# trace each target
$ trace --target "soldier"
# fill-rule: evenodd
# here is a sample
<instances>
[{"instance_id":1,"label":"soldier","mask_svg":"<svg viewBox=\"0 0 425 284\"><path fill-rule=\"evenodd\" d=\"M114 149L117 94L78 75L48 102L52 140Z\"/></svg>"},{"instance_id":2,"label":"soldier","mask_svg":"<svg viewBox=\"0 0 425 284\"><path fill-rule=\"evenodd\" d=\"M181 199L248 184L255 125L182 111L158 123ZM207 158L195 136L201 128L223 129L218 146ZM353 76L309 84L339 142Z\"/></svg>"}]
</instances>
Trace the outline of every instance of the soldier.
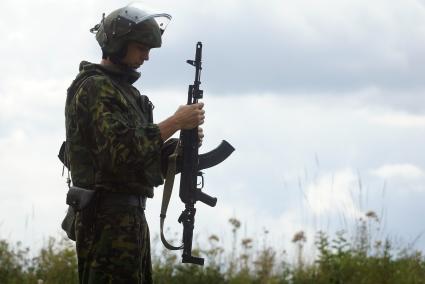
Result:
<instances>
[{"instance_id":1,"label":"soldier","mask_svg":"<svg viewBox=\"0 0 425 284\"><path fill-rule=\"evenodd\" d=\"M80 65L80 72L69 88L65 107L66 127L66 154L70 168L73 185L95 191L95 198L86 209L76 213L76 244L79 278L80 283L152 283L149 230L144 214L146 198L153 198L153 188L162 184L166 166L167 146L174 148L176 141L168 140L177 131L183 129L191 129L202 124L205 117L202 103L180 106L175 113L165 120L157 124L153 123L152 113L153 105L147 97L140 94L132 85L141 75L136 71L149 57L150 48L160 48L162 34L171 15L150 13L138 4L132 4L111 13L92 29L103 52L101 64L94 64L83 61ZM204 136L199 127L201 139Z\"/></svg>"}]
</instances>

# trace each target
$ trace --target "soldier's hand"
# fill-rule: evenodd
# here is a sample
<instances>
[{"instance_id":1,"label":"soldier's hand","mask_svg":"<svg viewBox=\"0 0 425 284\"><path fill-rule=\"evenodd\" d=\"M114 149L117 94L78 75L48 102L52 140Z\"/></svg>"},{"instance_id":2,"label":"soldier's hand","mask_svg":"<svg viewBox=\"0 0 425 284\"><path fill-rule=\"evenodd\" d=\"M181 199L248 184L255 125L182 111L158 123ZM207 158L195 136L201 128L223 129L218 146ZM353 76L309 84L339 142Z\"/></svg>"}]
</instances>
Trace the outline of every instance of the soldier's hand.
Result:
<instances>
[{"instance_id":1,"label":"soldier's hand","mask_svg":"<svg viewBox=\"0 0 425 284\"><path fill-rule=\"evenodd\" d=\"M205 116L205 112L203 109L204 104L202 103L196 103L198 104L186 105L180 106L177 110L174 115L175 120L179 129L191 129L204 123Z\"/></svg>"},{"instance_id":2,"label":"soldier's hand","mask_svg":"<svg viewBox=\"0 0 425 284\"><path fill-rule=\"evenodd\" d=\"M199 143L199 147L203 146L202 145L203 140L204 136L203 129L200 127L198 127L198 131Z\"/></svg>"}]
</instances>

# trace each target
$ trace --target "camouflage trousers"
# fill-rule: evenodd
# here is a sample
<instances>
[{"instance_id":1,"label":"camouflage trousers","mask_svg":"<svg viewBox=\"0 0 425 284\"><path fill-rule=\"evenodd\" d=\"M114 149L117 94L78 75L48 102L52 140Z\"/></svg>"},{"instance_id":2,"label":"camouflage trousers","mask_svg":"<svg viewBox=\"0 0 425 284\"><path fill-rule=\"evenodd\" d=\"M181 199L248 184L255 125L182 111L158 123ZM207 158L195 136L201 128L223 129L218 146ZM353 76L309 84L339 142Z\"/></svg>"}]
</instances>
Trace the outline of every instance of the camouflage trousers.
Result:
<instances>
[{"instance_id":1,"label":"camouflage trousers","mask_svg":"<svg viewBox=\"0 0 425 284\"><path fill-rule=\"evenodd\" d=\"M79 284L118 283L139 284L152 283L152 268L150 250L150 242L149 229L145 217L143 208L134 206L124 206L108 208L99 204L95 208L91 208L77 214L76 221L76 247L78 259Z\"/></svg>"}]
</instances>

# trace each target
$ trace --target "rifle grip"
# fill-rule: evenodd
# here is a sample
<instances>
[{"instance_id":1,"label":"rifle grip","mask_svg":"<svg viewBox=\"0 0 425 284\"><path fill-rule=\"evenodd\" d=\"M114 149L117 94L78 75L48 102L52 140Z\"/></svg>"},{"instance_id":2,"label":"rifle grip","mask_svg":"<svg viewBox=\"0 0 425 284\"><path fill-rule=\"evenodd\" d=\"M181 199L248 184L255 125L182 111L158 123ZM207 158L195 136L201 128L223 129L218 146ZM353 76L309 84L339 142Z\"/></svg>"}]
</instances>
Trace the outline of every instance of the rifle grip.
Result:
<instances>
[{"instance_id":1,"label":"rifle grip","mask_svg":"<svg viewBox=\"0 0 425 284\"><path fill-rule=\"evenodd\" d=\"M198 192L197 190L197 200L198 200L210 206L211 207L215 207L215 206L217 202L217 198L211 196L199 190Z\"/></svg>"}]
</instances>

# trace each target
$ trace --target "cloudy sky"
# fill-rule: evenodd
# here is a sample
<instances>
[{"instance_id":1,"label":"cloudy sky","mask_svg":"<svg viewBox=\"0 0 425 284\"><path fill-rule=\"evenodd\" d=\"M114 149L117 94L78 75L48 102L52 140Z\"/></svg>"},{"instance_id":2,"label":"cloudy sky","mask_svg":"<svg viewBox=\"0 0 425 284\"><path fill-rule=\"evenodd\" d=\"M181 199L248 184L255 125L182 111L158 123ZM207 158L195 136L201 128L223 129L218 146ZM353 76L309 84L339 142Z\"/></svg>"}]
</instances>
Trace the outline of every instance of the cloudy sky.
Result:
<instances>
[{"instance_id":1,"label":"cloudy sky","mask_svg":"<svg viewBox=\"0 0 425 284\"><path fill-rule=\"evenodd\" d=\"M240 235L261 239L264 229L269 231L268 239L273 247L292 251L291 237L300 230L307 232L307 244L313 244L313 232L343 230L354 233L354 222L371 210L378 215L380 222L370 221L376 238L388 237L403 244L413 243L416 248L425 250L425 224L422 217L425 194L425 154L422 148L425 143L425 79L425 1L420 0L271 0L157 1L145 2L174 16L163 37L163 48L152 51L150 60L141 67L142 77L135 85L155 103L156 121L164 119L186 100L187 85L193 81L193 69L184 60L193 58L196 41L204 43L202 83L207 120L204 126L205 141L201 151L209 151L226 138L237 150L223 165L207 170L205 191L219 198L215 209L199 203L196 230L200 242L215 233L230 242L231 236L228 218L236 217L243 223ZM56 154L65 134L63 113L66 89L76 74L80 60L99 62L100 50L89 29L100 21L103 12L107 13L129 2L84 0L55 1L51 0L22 1L2 0L0 6L3 13L0 23L2 64L0 71L0 237L23 242L32 247L39 247L47 236L57 236L65 210L66 183ZM158 188L154 199L150 201L146 212L153 236L159 232L159 214L162 188ZM176 220L183 207L175 191L167 221L171 235L181 230Z\"/></svg>"}]
</instances>

